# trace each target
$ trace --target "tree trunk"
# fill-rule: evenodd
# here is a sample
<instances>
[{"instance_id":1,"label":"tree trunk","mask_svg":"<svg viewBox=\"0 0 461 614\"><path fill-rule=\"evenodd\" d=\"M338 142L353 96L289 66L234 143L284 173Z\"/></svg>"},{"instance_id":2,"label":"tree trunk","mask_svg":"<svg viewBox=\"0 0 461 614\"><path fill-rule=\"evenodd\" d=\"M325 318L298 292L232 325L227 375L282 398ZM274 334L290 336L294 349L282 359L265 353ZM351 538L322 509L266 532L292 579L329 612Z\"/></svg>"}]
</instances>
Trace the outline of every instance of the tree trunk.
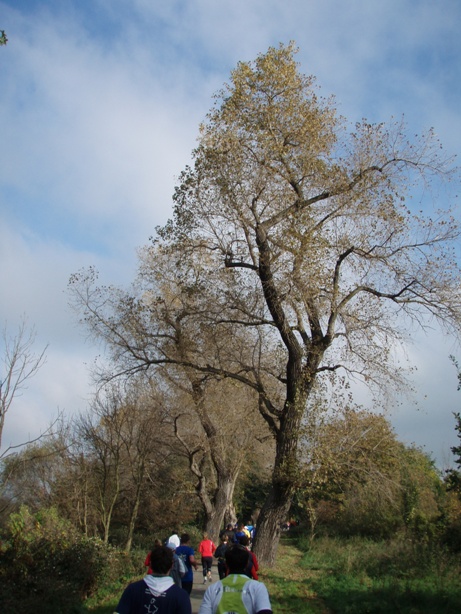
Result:
<instances>
[{"instance_id":1,"label":"tree trunk","mask_svg":"<svg viewBox=\"0 0 461 614\"><path fill-rule=\"evenodd\" d=\"M257 528L253 545L253 549L260 563L269 567L274 565L280 537L282 523L286 521L289 513L293 496L297 470L296 456L297 444L297 438L294 431L288 441L284 432L282 438L278 442L277 449L276 462L273 473L271 490L262 508L258 518Z\"/></svg>"},{"instance_id":2,"label":"tree trunk","mask_svg":"<svg viewBox=\"0 0 461 614\"><path fill-rule=\"evenodd\" d=\"M235 485L238 475L238 470L235 475L225 474L227 475L217 474L218 484L211 513L207 514L206 526L206 530L211 539L217 543L220 531L223 527L226 512L233 506L233 497Z\"/></svg>"},{"instance_id":3,"label":"tree trunk","mask_svg":"<svg viewBox=\"0 0 461 614\"><path fill-rule=\"evenodd\" d=\"M237 516L235 508L233 501L230 501L225 511L224 516L223 527L227 527L228 524L232 524L234 527L237 522Z\"/></svg>"},{"instance_id":4,"label":"tree trunk","mask_svg":"<svg viewBox=\"0 0 461 614\"><path fill-rule=\"evenodd\" d=\"M132 542L137 519L141 496L141 484L139 483L136 490L136 494L134 503L131 511L128 529L128 533L126 542L125 547L125 551L128 552L131 550Z\"/></svg>"},{"instance_id":5,"label":"tree trunk","mask_svg":"<svg viewBox=\"0 0 461 614\"><path fill-rule=\"evenodd\" d=\"M274 485L271 491L262 509L258 519L257 528L253 544L253 550L260 564L270 567L274 565L277 550L280 538L281 528L282 523L286 521L290 508L293 495Z\"/></svg>"},{"instance_id":6,"label":"tree trunk","mask_svg":"<svg viewBox=\"0 0 461 614\"><path fill-rule=\"evenodd\" d=\"M101 520L104 530L104 535L103 540L105 544L109 543L110 530L113 512L120 493L119 477L117 474L116 483L116 487L115 492L112 496L110 502L108 506L105 505L104 497L104 493L100 493L101 509L100 514Z\"/></svg>"},{"instance_id":7,"label":"tree trunk","mask_svg":"<svg viewBox=\"0 0 461 614\"><path fill-rule=\"evenodd\" d=\"M299 475L298 468L298 451L299 431L308 393L306 389L302 387L303 383L298 371L293 368L291 380L295 384L288 388L290 399L285 402L283 421L283 427L278 430L276 441L276 456L272 479L272 486L271 491L262 508L258 519L253 548L260 563L270 567L274 565L281 532L281 525L287 520Z\"/></svg>"}]
</instances>

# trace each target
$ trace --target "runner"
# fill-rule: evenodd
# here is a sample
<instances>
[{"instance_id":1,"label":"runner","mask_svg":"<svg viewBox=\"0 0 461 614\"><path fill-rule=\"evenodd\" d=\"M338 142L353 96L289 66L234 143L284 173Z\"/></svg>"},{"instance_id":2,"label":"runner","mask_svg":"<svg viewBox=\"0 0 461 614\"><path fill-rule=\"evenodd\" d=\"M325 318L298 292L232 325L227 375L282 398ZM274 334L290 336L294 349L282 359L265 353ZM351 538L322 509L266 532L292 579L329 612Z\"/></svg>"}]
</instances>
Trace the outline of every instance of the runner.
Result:
<instances>
[{"instance_id":1,"label":"runner","mask_svg":"<svg viewBox=\"0 0 461 614\"><path fill-rule=\"evenodd\" d=\"M194 556L194 551L190 544L190 538L189 534L185 533L181 535L180 546L176 549L176 553L186 566L186 573L181 580L183 589L190 595L193 587L193 575L192 566L197 571L198 565Z\"/></svg>"},{"instance_id":2,"label":"runner","mask_svg":"<svg viewBox=\"0 0 461 614\"><path fill-rule=\"evenodd\" d=\"M207 580L212 583L212 575L211 571L212 567L213 555L216 549L214 542L210 539L207 533L203 533L203 538L199 545L199 551L201 555L202 566L203 572L203 583L206 584Z\"/></svg>"},{"instance_id":3,"label":"runner","mask_svg":"<svg viewBox=\"0 0 461 614\"><path fill-rule=\"evenodd\" d=\"M187 592L175 584L169 574L173 564L173 551L165 546L155 546L150 553L150 567L152 571L141 580L130 584L124 591L116 608L114 614L146 614L146 612L155 612L159 614L191 614L191 602Z\"/></svg>"},{"instance_id":4,"label":"runner","mask_svg":"<svg viewBox=\"0 0 461 614\"><path fill-rule=\"evenodd\" d=\"M225 578L227 574L227 567L225 559L225 553L229 546L228 534L223 533L220 544L217 548L214 553L214 557L218 559L218 569L219 579Z\"/></svg>"},{"instance_id":5,"label":"runner","mask_svg":"<svg viewBox=\"0 0 461 614\"><path fill-rule=\"evenodd\" d=\"M224 579L218 581L207 588L198 614L212 614L228 612L235 614L273 614L267 589L263 583L249 578L243 573L248 561L248 551L240 545L228 547L225 557L230 574Z\"/></svg>"},{"instance_id":6,"label":"runner","mask_svg":"<svg viewBox=\"0 0 461 614\"><path fill-rule=\"evenodd\" d=\"M249 543L250 543L248 538L245 534L244 536L240 537L239 541L240 545L241 545L247 549L249 556L249 562L245 570L245 574L249 577L255 580L258 580L258 576L259 564L256 555L251 551Z\"/></svg>"}]
</instances>

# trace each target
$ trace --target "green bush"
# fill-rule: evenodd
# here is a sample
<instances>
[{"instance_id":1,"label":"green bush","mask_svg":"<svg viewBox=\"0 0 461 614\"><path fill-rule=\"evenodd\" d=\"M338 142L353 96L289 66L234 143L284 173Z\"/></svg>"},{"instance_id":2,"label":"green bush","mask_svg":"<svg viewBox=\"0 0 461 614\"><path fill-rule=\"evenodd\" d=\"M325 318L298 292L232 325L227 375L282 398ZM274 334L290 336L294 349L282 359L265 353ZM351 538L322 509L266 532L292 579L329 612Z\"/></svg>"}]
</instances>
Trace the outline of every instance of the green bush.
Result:
<instances>
[{"instance_id":1,"label":"green bush","mask_svg":"<svg viewBox=\"0 0 461 614\"><path fill-rule=\"evenodd\" d=\"M130 557L104 545L99 539L82 537L69 522L59 517L55 509L43 510L33 515L27 507L22 507L19 512L11 515L7 533L4 537L0 553L0 611L18 614L33 612L37 614L69 614L80 611L82 601L95 590L100 583L106 583L121 575L133 575L138 572L134 568Z\"/></svg>"}]
</instances>

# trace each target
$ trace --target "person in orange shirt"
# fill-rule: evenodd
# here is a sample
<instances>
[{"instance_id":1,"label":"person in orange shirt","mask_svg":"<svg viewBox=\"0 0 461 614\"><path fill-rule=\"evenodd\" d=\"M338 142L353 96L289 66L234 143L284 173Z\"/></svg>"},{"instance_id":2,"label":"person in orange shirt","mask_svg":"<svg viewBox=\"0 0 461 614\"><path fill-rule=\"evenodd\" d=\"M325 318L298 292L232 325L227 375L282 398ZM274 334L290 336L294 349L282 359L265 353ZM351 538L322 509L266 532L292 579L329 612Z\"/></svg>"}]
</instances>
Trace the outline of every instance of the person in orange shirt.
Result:
<instances>
[{"instance_id":1,"label":"person in orange shirt","mask_svg":"<svg viewBox=\"0 0 461 614\"><path fill-rule=\"evenodd\" d=\"M212 573L211 573L213 558L213 554L216 549L214 542L210 539L207 533L203 533L203 538L199 545L199 551L201 555L202 566L203 572L203 583L206 584L207 580L212 583Z\"/></svg>"}]
</instances>

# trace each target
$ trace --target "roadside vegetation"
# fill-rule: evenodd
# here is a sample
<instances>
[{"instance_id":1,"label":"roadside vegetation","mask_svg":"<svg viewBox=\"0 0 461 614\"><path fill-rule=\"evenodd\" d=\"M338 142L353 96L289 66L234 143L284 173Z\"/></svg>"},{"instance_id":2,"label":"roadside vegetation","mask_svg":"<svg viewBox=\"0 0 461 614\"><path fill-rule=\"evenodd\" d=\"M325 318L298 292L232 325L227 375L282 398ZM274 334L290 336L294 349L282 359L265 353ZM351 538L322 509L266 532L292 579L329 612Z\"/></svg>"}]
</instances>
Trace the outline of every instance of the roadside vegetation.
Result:
<instances>
[{"instance_id":1,"label":"roadside vegetation","mask_svg":"<svg viewBox=\"0 0 461 614\"><path fill-rule=\"evenodd\" d=\"M273 566L262 565L261 579L268 585L275 614L397 612L407 614L460 612L461 606L461 500L459 468L440 474L427 454L399 442L386 419L363 411L348 409L332 417L319 419L314 430L306 424L305 437L309 441L299 473L299 489L290 511L291 515ZM185 465L181 458L171 453L160 466L159 479L144 495L145 508L157 511L152 515L142 514L129 541L131 511L121 496L112 509L110 523L98 511L98 500L76 497L74 506L69 506L69 486L75 467L63 448L48 442L31 448L4 463L3 513L0 518L0 608L2 612L50 614L112 613L124 586L144 574L144 558L156 538L165 539L173 529L190 532L195 549L207 520L187 484ZM243 464L234 497L235 512L241 520L254 517L270 486L255 460ZM109 495L112 474L108 473L104 483L95 472L85 475L92 485L104 484ZM461 447L454 445L455 465L459 467ZM178 509L178 523L172 526L173 503ZM461 440L460 416L455 413L456 430ZM120 487L123 497L128 498L130 491ZM93 456L93 468L100 466Z\"/></svg>"},{"instance_id":2,"label":"roadside vegetation","mask_svg":"<svg viewBox=\"0 0 461 614\"><path fill-rule=\"evenodd\" d=\"M403 614L454 614L461 611L461 569L459 555L438 544L405 540L400 537L376 542L366 538L335 538L327 537L312 541L300 536L299 539L283 539L276 566L263 574L263 579L269 589L275 614L293 614L302 612L307 614L334 613L346 614L385 613L397 612Z\"/></svg>"},{"instance_id":3,"label":"roadside vegetation","mask_svg":"<svg viewBox=\"0 0 461 614\"><path fill-rule=\"evenodd\" d=\"M260 577L270 592L274 614L354 614L398 612L404 614L453 614L461 611L461 567L459 541L454 539L459 532L461 513L457 505L457 522L450 525L442 523L422 531L415 526L403 528L387 538L358 535L345 535L340 525L320 526L318 534L313 537L307 525L300 524L283 533L274 568L262 568ZM24 507L19 512L11 515L7 531L3 531L0 561L0 602L2 611L20 614L33 611L37 614L112 614L125 585L143 576L143 563L148 546L137 544L128 554L121 548L108 545L98 538L86 538L80 535L52 509L33 514ZM197 545L200 538L196 530L193 545Z\"/></svg>"}]
</instances>

